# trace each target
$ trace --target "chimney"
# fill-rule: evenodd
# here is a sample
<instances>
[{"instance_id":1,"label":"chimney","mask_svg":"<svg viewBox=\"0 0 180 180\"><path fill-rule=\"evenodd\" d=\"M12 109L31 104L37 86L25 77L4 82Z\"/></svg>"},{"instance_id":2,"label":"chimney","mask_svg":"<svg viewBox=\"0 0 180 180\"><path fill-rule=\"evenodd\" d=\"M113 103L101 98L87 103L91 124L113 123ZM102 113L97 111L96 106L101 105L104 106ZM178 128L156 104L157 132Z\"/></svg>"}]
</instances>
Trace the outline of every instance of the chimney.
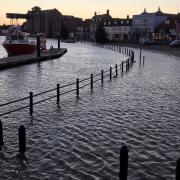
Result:
<instances>
[{"instance_id":1,"label":"chimney","mask_svg":"<svg viewBox=\"0 0 180 180\"><path fill-rule=\"evenodd\" d=\"M107 15L109 15L109 10L107 10Z\"/></svg>"},{"instance_id":2,"label":"chimney","mask_svg":"<svg viewBox=\"0 0 180 180\"><path fill-rule=\"evenodd\" d=\"M127 16L127 19L129 19L129 13Z\"/></svg>"},{"instance_id":3,"label":"chimney","mask_svg":"<svg viewBox=\"0 0 180 180\"><path fill-rule=\"evenodd\" d=\"M95 10L94 16L98 15L97 14L97 12Z\"/></svg>"}]
</instances>

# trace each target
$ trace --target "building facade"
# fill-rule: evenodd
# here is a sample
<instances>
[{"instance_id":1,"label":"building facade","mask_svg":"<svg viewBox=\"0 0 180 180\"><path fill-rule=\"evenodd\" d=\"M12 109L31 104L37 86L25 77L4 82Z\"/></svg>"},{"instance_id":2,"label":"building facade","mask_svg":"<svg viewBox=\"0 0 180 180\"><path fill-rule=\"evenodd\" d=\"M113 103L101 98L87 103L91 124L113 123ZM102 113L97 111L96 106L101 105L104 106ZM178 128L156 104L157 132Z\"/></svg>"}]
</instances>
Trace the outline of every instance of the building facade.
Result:
<instances>
[{"instance_id":1,"label":"building facade","mask_svg":"<svg viewBox=\"0 0 180 180\"><path fill-rule=\"evenodd\" d=\"M77 28L76 37L77 40L90 40L90 36L91 38L90 33L90 28L92 20L90 19L85 19L85 20L81 22Z\"/></svg>"},{"instance_id":2,"label":"building facade","mask_svg":"<svg viewBox=\"0 0 180 180\"><path fill-rule=\"evenodd\" d=\"M27 16L26 28L27 32L31 34L31 35L35 35L38 33L45 33L47 37L51 37L55 36L60 32L62 19L62 14L56 9L44 10L40 10L42 9L36 6L37 7L33 7L31 11L28 11Z\"/></svg>"},{"instance_id":3,"label":"building facade","mask_svg":"<svg viewBox=\"0 0 180 180\"><path fill-rule=\"evenodd\" d=\"M93 41L95 38L95 34L97 29L100 24L104 25L105 22L112 21L112 18L109 13L109 9L108 11L107 9L106 14L102 14L98 15L97 14L95 11L93 18L92 16L92 19L90 27L90 37Z\"/></svg>"},{"instance_id":4,"label":"building facade","mask_svg":"<svg viewBox=\"0 0 180 180\"><path fill-rule=\"evenodd\" d=\"M168 18L168 14L163 13L159 8L157 12L153 13L148 13L145 8L144 11L144 12L139 15L134 15L132 20L132 24L133 36L135 40L139 40L142 37L151 36L154 32L157 26L159 25Z\"/></svg>"},{"instance_id":5,"label":"building facade","mask_svg":"<svg viewBox=\"0 0 180 180\"><path fill-rule=\"evenodd\" d=\"M104 27L107 34L108 40L113 41L117 41L115 42L122 41L129 41L131 38L131 34L132 30L131 32L132 19L131 18L130 20L128 15L126 19L121 19L115 18L117 19L113 19L110 21L104 22Z\"/></svg>"}]
</instances>

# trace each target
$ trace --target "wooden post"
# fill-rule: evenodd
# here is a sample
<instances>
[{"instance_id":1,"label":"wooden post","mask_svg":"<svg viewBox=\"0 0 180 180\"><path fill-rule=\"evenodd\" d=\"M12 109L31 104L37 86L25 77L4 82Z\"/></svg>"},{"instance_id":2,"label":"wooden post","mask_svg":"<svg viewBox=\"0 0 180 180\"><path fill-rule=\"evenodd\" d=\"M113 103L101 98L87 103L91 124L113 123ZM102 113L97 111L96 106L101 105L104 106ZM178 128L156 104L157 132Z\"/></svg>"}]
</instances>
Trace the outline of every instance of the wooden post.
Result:
<instances>
[{"instance_id":1,"label":"wooden post","mask_svg":"<svg viewBox=\"0 0 180 180\"><path fill-rule=\"evenodd\" d=\"M0 149L1 151L3 144L4 146L3 135L3 129L1 119L0 121Z\"/></svg>"},{"instance_id":2,"label":"wooden post","mask_svg":"<svg viewBox=\"0 0 180 180\"><path fill-rule=\"evenodd\" d=\"M76 79L76 94L78 98L79 95L79 79Z\"/></svg>"},{"instance_id":3,"label":"wooden post","mask_svg":"<svg viewBox=\"0 0 180 180\"><path fill-rule=\"evenodd\" d=\"M116 63L115 65L116 77L118 76L118 67Z\"/></svg>"},{"instance_id":4,"label":"wooden post","mask_svg":"<svg viewBox=\"0 0 180 180\"><path fill-rule=\"evenodd\" d=\"M36 46L37 50L37 57L40 57L40 36L38 34L36 37L37 42Z\"/></svg>"},{"instance_id":5,"label":"wooden post","mask_svg":"<svg viewBox=\"0 0 180 180\"><path fill-rule=\"evenodd\" d=\"M104 77L104 71L102 69L101 74L101 82L103 85Z\"/></svg>"},{"instance_id":6,"label":"wooden post","mask_svg":"<svg viewBox=\"0 0 180 180\"><path fill-rule=\"evenodd\" d=\"M121 150L120 151L120 164L119 179L122 180L127 180L128 172L128 150L127 146L122 146Z\"/></svg>"},{"instance_id":7,"label":"wooden post","mask_svg":"<svg viewBox=\"0 0 180 180\"><path fill-rule=\"evenodd\" d=\"M176 180L180 180L180 157L177 161L176 168Z\"/></svg>"},{"instance_id":8,"label":"wooden post","mask_svg":"<svg viewBox=\"0 0 180 180\"><path fill-rule=\"evenodd\" d=\"M145 56L143 56L143 67L145 63Z\"/></svg>"},{"instance_id":9,"label":"wooden post","mask_svg":"<svg viewBox=\"0 0 180 180\"><path fill-rule=\"evenodd\" d=\"M60 86L61 85L57 84L57 104L59 107L60 99Z\"/></svg>"},{"instance_id":10,"label":"wooden post","mask_svg":"<svg viewBox=\"0 0 180 180\"><path fill-rule=\"evenodd\" d=\"M112 67L110 67L110 81L112 78Z\"/></svg>"},{"instance_id":11,"label":"wooden post","mask_svg":"<svg viewBox=\"0 0 180 180\"><path fill-rule=\"evenodd\" d=\"M93 88L93 74L91 74L91 91Z\"/></svg>"},{"instance_id":12,"label":"wooden post","mask_svg":"<svg viewBox=\"0 0 180 180\"><path fill-rule=\"evenodd\" d=\"M19 152L24 154L26 150L26 130L24 126L22 124L19 128Z\"/></svg>"},{"instance_id":13,"label":"wooden post","mask_svg":"<svg viewBox=\"0 0 180 180\"><path fill-rule=\"evenodd\" d=\"M30 114L32 117L33 111L33 92L28 93L30 94L29 98L30 96Z\"/></svg>"}]
</instances>

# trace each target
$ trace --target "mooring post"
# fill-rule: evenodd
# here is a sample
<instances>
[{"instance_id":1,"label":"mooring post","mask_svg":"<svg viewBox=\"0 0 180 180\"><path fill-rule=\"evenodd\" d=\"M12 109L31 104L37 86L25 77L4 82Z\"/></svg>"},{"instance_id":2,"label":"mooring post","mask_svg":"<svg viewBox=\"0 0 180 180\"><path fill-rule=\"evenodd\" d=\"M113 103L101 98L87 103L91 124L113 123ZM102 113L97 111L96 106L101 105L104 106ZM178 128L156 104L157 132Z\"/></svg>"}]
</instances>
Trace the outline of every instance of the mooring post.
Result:
<instances>
[{"instance_id":1,"label":"mooring post","mask_svg":"<svg viewBox=\"0 0 180 180\"><path fill-rule=\"evenodd\" d=\"M29 95L30 99L30 114L32 117L33 111L33 92L31 92L29 93L30 97Z\"/></svg>"},{"instance_id":2,"label":"mooring post","mask_svg":"<svg viewBox=\"0 0 180 180\"><path fill-rule=\"evenodd\" d=\"M110 81L112 78L112 67L110 67Z\"/></svg>"},{"instance_id":3,"label":"mooring post","mask_svg":"<svg viewBox=\"0 0 180 180\"><path fill-rule=\"evenodd\" d=\"M118 67L116 63L115 65L116 77L118 76Z\"/></svg>"},{"instance_id":4,"label":"mooring post","mask_svg":"<svg viewBox=\"0 0 180 180\"><path fill-rule=\"evenodd\" d=\"M127 146L122 146L121 150L120 151L120 164L119 179L122 180L127 180L128 172L128 150Z\"/></svg>"},{"instance_id":5,"label":"mooring post","mask_svg":"<svg viewBox=\"0 0 180 180\"><path fill-rule=\"evenodd\" d=\"M59 107L60 99L60 86L61 85L57 84L57 104Z\"/></svg>"},{"instance_id":6,"label":"mooring post","mask_svg":"<svg viewBox=\"0 0 180 180\"><path fill-rule=\"evenodd\" d=\"M93 74L91 74L91 91L93 88Z\"/></svg>"},{"instance_id":7,"label":"mooring post","mask_svg":"<svg viewBox=\"0 0 180 180\"><path fill-rule=\"evenodd\" d=\"M0 149L1 151L3 144L4 146L3 135L3 129L1 119L0 121Z\"/></svg>"},{"instance_id":8,"label":"mooring post","mask_svg":"<svg viewBox=\"0 0 180 180\"><path fill-rule=\"evenodd\" d=\"M37 42L36 46L37 52L37 57L40 57L40 38L39 33L36 37Z\"/></svg>"},{"instance_id":9,"label":"mooring post","mask_svg":"<svg viewBox=\"0 0 180 180\"><path fill-rule=\"evenodd\" d=\"M78 98L79 95L79 79L76 79L76 94Z\"/></svg>"},{"instance_id":10,"label":"mooring post","mask_svg":"<svg viewBox=\"0 0 180 180\"><path fill-rule=\"evenodd\" d=\"M180 157L177 161L176 168L176 180L180 180Z\"/></svg>"},{"instance_id":11,"label":"mooring post","mask_svg":"<svg viewBox=\"0 0 180 180\"><path fill-rule=\"evenodd\" d=\"M19 152L24 154L26 151L26 130L24 126L22 124L19 128Z\"/></svg>"},{"instance_id":12,"label":"mooring post","mask_svg":"<svg viewBox=\"0 0 180 180\"><path fill-rule=\"evenodd\" d=\"M104 77L104 71L102 69L101 74L101 82L103 85Z\"/></svg>"},{"instance_id":13,"label":"mooring post","mask_svg":"<svg viewBox=\"0 0 180 180\"><path fill-rule=\"evenodd\" d=\"M58 49L60 49L60 36L58 36Z\"/></svg>"},{"instance_id":14,"label":"mooring post","mask_svg":"<svg viewBox=\"0 0 180 180\"><path fill-rule=\"evenodd\" d=\"M143 67L145 63L145 56L143 56Z\"/></svg>"}]
</instances>

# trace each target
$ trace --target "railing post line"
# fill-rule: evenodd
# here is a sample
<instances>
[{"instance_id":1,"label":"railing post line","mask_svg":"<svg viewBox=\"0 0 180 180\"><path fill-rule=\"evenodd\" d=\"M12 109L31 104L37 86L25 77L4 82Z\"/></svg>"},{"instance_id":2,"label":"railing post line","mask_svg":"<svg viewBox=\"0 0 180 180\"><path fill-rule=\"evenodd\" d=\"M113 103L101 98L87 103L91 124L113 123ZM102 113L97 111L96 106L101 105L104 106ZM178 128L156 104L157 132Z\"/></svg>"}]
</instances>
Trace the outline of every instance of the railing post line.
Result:
<instances>
[{"instance_id":1,"label":"railing post line","mask_svg":"<svg viewBox=\"0 0 180 180\"><path fill-rule=\"evenodd\" d=\"M78 98L79 95L79 79L76 79L76 94Z\"/></svg>"},{"instance_id":2,"label":"railing post line","mask_svg":"<svg viewBox=\"0 0 180 180\"><path fill-rule=\"evenodd\" d=\"M142 52L141 48L140 51L140 66L141 64Z\"/></svg>"},{"instance_id":3,"label":"railing post line","mask_svg":"<svg viewBox=\"0 0 180 180\"><path fill-rule=\"evenodd\" d=\"M29 93L30 97L29 95L30 99L30 114L32 117L33 111L33 92L31 92Z\"/></svg>"},{"instance_id":4,"label":"railing post line","mask_svg":"<svg viewBox=\"0 0 180 180\"><path fill-rule=\"evenodd\" d=\"M22 125L20 126L18 132L19 130L19 152L24 154L26 150L26 130L24 126Z\"/></svg>"},{"instance_id":5,"label":"railing post line","mask_svg":"<svg viewBox=\"0 0 180 180\"><path fill-rule=\"evenodd\" d=\"M104 79L104 71L102 69L101 74L101 82L103 85Z\"/></svg>"},{"instance_id":6,"label":"railing post line","mask_svg":"<svg viewBox=\"0 0 180 180\"><path fill-rule=\"evenodd\" d=\"M57 105L59 105L60 101L60 86L61 85L57 84Z\"/></svg>"},{"instance_id":7,"label":"railing post line","mask_svg":"<svg viewBox=\"0 0 180 180\"><path fill-rule=\"evenodd\" d=\"M3 128L1 120L0 121L0 149L1 151L3 144L4 146L3 135Z\"/></svg>"},{"instance_id":8,"label":"railing post line","mask_svg":"<svg viewBox=\"0 0 180 180\"><path fill-rule=\"evenodd\" d=\"M91 91L93 88L93 74L91 74Z\"/></svg>"},{"instance_id":9,"label":"railing post line","mask_svg":"<svg viewBox=\"0 0 180 180\"><path fill-rule=\"evenodd\" d=\"M127 146L122 146L121 150L120 151L120 164L119 179L122 180L127 180L128 172L128 150Z\"/></svg>"}]
</instances>

